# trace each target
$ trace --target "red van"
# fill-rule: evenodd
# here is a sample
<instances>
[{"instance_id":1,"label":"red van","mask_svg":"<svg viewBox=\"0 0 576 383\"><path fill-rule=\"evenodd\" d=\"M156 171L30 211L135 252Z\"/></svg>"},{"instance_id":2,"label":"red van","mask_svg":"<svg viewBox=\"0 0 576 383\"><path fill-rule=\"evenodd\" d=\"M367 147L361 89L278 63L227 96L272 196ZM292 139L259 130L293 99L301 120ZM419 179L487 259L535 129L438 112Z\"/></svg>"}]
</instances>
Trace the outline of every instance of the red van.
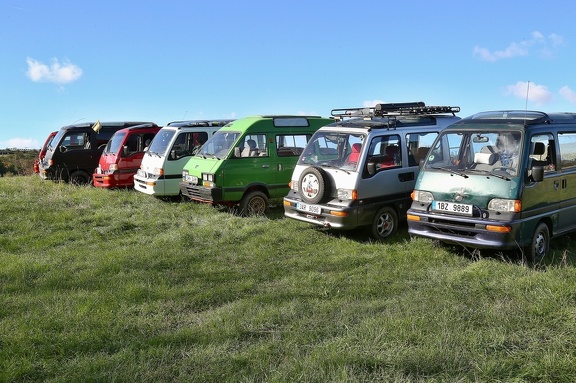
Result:
<instances>
[{"instance_id":1,"label":"red van","mask_svg":"<svg viewBox=\"0 0 576 383\"><path fill-rule=\"evenodd\" d=\"M46 154L47 148L50 144L55 136L59 132L55 131L50 133L45 142L39 153L39 156L37 160L36 159L33 166L34 172L35 173L39 173L39 165L42 160Z\"/></svg>"},{"instance_id":2,"label":"red van","mask_svg":"<svg viewBox=\"0 0 576 383\"><path fill-rule=\"evenodd\" d=\"M116 188L123 187L132 188L134 184L133 178L139 168L145 152L156 134L161 128L155 124L149 123L122 129L116 132L111 138L107 144L100 157L99 164L92 176L94 186L106 188Z\"/></svg>"}]
</instances>

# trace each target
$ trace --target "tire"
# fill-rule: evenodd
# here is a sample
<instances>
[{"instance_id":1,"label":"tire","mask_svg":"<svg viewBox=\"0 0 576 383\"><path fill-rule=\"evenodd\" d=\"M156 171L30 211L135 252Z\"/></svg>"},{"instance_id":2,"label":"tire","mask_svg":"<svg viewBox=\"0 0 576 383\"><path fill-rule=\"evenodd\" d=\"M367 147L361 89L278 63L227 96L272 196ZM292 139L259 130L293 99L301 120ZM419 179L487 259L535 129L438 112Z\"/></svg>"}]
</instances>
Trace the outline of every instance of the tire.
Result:
<instances>
[{"instance_id":1,"label":"tire","mask_svg":"<svg viewBox=\"0 0 576 383\"><path fill-rule=\"evenodd\" d=\"M523 249L524 253L528 260L536 264L542 261L547 254L549 250L550 244L550 235L548 226L544 223L539 223L536 228L534 232L531 240L529 245Z\"/></svg>"},{"instance_id":2,"label":"tire","mask_svg":"<svg viewBox=\"0 0 576 383\"><path fill-rule=\"evenodd\" d=\"M75 171L70 174L69 179L69 183L76 185L86 185L90 183L90 179L86 173L82 171Z\"/></svg>"},{"instance_id":3,"label":"tire","mask_svg":"<svg viewBox=\"0 0 576 383\"><path fill-rule=\"evenodd\" d=\"M378 210L373 220L371 228L371 234L373 238L380 241L388 238L396 233L398 228L399 223L398 216L396 212L392 207L384 206Z\"/></svg>"},{"instance_id":4,"label":"tire","mask_svg":"<svg viewBox=\"0 0 576 383\"><path fill-rule=\"evenodd\" d=\"M316 167L310 167L305 169L301 175L299 181L299 193L303 201L312 204L316 204L324 202L330 198L330 186L328 176L323 169Z\"/></svg>"},{"instance_id":5,"label":"tire","mask_svg":"<svg viewBox=\"0 0 576 383\"><path fill-rule=\"evenodd\" d=\"M265 193L258 191L251 191L246 194L242 199L240 203L240 213L245 216L253 216L264 215L268 208L268 198Z\"/></svg>"}]
</instances>

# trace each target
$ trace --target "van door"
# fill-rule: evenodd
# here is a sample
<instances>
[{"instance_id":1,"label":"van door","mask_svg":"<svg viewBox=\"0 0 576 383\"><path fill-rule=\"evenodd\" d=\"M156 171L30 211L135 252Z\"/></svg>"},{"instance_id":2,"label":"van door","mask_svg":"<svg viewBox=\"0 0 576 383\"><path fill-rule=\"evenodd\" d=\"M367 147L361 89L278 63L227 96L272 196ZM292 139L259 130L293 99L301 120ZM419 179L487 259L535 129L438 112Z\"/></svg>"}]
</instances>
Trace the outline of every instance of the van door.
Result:
<instances>
[{"instance_id":1,"label":"van door","mask_svg":"<svg viewBox=\"0 0 576 383\"><path fill-rule=\"evenodd\" d=\"M527 159L528 173L533 166L544 166L544 178L542 182L533 182L528 174L522 195L522 209L524 212L524 217L529 225L522 233L527 238L531 237L536 224L534 220L532 221L528 218L540 215L552 217L553 227L552 233L557 231L558 223L560 202L562 198L561 191L561 176L557 169L557 161L555 153L555 141L552 133L539 133L532 136L528 142L528 148L525 149L529 158Z\"/></svg>"},{"instance_id":2,"label":"van door","mask_svg":"<svg viewBox=\"0 0 576 383\"><path fill-rule=\"evenodd\" d=\"M405 162L407 158L406 149L402 142L399 134L376 136L372 138L367 155L366 164L368 169L363 172L363 180L359 184L359 194L368 198L372 197L389 200L398 197L405 197L411 192L414 185L415 179L414 169L409 169Z\"/></svg>"},{"instance_id":3,"label":"van door","mask_svg":"<svg viewBox=\"0 0 576 383\"><path fill-rule=\"evenodd\" d=\"M576 132L559 132L557 136L559 164L560 175L556 181L555 187L558 187L560 196L560 209L558 225L558 232L562 232L572 230L576 228Z\"/></svg>"},{"instance_id":4,"label":"van door","mask_svg":"<svg viewBox=\"0 0 576 383\"><path fill-rule=\"evenodd\" d=\"M270 193L275 187L277 170L275 161L269 150L268 144L267 135L263 133L249 133L239 140L234 152L226 162L224 171L223 196L223 200L233 201L237 201L241 199L248 185L253 184L260 184L268 187Z\"/></svg>"},{"instance_id":5,"label":"van door","mask_svg":"<svg viewBox=\"0 0 576 383\"><path fill-rule=\"evenodd\" d=\"M86 171L91 175L97 165L100 155L99 151L90 149L92 144L90 132L77 132L68 132L60 143L58 159L57 163L61 165L62 168L66 168L69 173L78 169ZM66 177L70 174L62 175Z\"/></svg>"},{"instance_id":6,"label":"van door","mask_svg":"<svg viewBox=\"0 0 576 383\"><path fill-rule=\"evenodd\" d=\"M194 155L198 149L199 142L205 142L208 136L208 132L200 131L193 131L184 132L178 131L178 135L175 139L171 147L166 153L166 159L164 165L164 174L163 179L165 180L164 187L164 194L178 195L179 191L179 184L182 179L182 170L192 155Z\"/></svg>"}]
</instances>

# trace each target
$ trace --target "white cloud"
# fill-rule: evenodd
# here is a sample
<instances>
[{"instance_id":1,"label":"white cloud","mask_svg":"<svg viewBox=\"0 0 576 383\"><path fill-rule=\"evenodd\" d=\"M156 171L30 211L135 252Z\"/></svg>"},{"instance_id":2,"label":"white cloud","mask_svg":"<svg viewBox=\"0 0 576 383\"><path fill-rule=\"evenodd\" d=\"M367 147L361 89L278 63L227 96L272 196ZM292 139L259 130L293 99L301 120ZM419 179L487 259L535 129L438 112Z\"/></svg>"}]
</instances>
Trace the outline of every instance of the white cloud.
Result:
<instances>
[{"instance_id":1,"label":"white cloud","mask_svg":"<svg viewBox=\"0 0 576 383\"><path fill-rule=\"evenodd\" d=\"M83 72L81 68L71 63L67 60L63 61L62 65L57 58L53 58L50 66L31 58L27 58L28 70L26 74L33 82L50 82L61 85L72 82L80 78Z\"/></svg>"},{"instance_id":2,"label":"white cloud","mask_svg":"<svg viewBox=\"0 0 576 383\"><path fill-rule=\"evenodd\" d=\"M487 48L476 46L473 49L473 55L478 57L484 61L494 62L503 59L507 59L516 57L529 55L533 48L537 49L541 55L547 56L551 55L550 45L554 47L563 45L563 37L556 34L551 34L545 37L540 31L535 31L531 33L531 38L517 43L515 42L510 43L509 46L502 50L496 50L492 51Z\"/></svg>"},{"instance_id":3,"label":"white cloud","mask_svg":"<svg viewBox=\"0 0 576 383\"><path fill-rule=\"evenodd\" d=\"M506 86L504 89L504 93L507 95L511 95L517 98L526 100L526 98L537 105L542 105L547 103L551 101L553 97L552 91L551 93L546 86L540 85L534 83L528 82L518 82L515 84Z\"/></svg>"},{"instance_id":4,"label":"white cloud","mask_svg":"<svg viewBox=\"0 0 576 383\"><path fill-rule=\"evenodd\" d=\"M36 139L26 138L12 138L7 141L0 143L0 147L3 148L29 149L39 149L42 145Z\"/></svg>"},{"instance_id":5,"label":"white cloud","mask_svg":"<svg viewBox=\"0 0 576 383\"><path fill-rule=\"evenodd\" d=\"M574 91L570 88L567 86L563 86L559 91L560 95L570 102L574 104L576 104L576 91Z\"/></svg>"}]
</instances>

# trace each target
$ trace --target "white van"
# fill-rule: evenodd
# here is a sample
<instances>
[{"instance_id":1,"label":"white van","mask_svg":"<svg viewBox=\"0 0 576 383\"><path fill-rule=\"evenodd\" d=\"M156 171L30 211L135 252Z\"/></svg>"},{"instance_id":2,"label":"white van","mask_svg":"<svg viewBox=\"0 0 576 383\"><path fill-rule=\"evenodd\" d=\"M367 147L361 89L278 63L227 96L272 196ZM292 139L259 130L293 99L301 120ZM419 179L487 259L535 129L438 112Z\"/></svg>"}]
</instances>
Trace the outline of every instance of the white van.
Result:
<instances>
[{"instance_id":1,"label":"white van","mask_svg":"<svg viewBox=\"0 0 576 383\"><path fill-rule=\"evenodd\" d=\"M299 159L291 178L291 189L284 199L284 210L287 217L333 229L353 229L359 227L368 227L373 237L379 240L387 238L396 232L400 217L404 217L411 202L410 196L419 172L419 162L425 158L432 143L443 129L461 119L454 114L459 112L459 107L441 106L427 106L422 102L409 103L379 104L372 108L334 109L331 114L342 121L321 127L309 141Z\"/></svg>"},{"instance_id":2,"label":"white van","mask_svg":"<svg viewBox=\"0 0 576 383\"><path fill-rule=\"evenodd\" d=\"M179 184L182 178L182 169L185 164L216 131L233 120L194 120L192 121L175 121L162 128L155 136L147 149L137 173L134 177L134 188L141 192L159 197L170 196L178 196L180 192Z\"/></svg>"}]
</instances>

